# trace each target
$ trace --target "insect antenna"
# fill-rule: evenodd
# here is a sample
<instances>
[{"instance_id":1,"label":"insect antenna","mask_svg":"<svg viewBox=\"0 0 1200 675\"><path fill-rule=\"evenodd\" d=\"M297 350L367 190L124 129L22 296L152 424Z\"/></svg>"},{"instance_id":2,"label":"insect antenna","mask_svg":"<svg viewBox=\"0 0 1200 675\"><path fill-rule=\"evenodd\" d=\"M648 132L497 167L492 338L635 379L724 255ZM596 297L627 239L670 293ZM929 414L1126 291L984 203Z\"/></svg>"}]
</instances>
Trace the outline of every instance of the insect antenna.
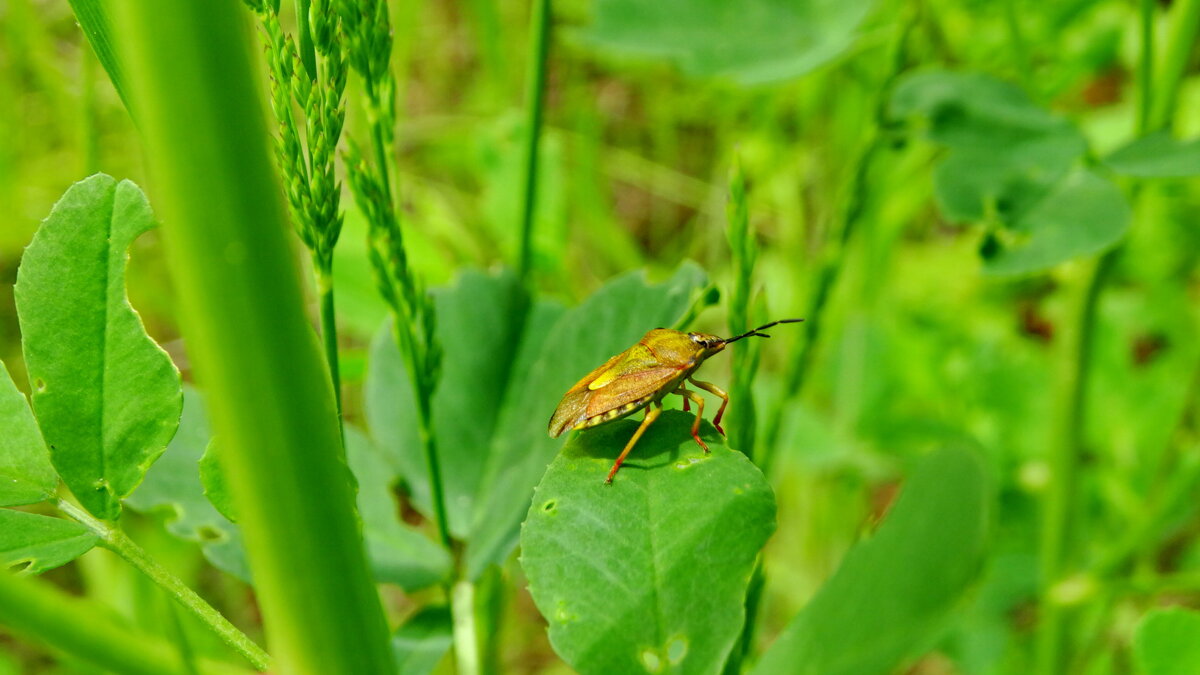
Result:
<instances>
[{"instance_id":1,"label":"insect antenna","mask_svg":"<svg viewBox=\"0 0 1200 675\"><path fill-rule=\"evenodd\" d=\"M796 323L803 322L805 319L784 319L769 323L751 330L746 333L727 339L723 340L724 344L728 344L747 337L756 336L766 338L771 336L761 332L764 330L780 324L789 323Z\"/></svg>"}]
</instances>

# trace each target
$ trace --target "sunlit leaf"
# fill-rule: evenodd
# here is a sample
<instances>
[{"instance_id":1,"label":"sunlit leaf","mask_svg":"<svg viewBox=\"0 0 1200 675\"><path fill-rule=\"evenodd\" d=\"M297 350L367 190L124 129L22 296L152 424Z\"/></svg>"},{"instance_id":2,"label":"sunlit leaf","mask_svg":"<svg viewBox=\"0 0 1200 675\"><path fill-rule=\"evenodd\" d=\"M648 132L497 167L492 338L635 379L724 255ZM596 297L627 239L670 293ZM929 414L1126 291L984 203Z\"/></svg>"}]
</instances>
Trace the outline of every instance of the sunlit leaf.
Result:
<instances>
[{"instance_id":1,"label":"sunlit leaf","mask_svg":"<svg viewBox=\"0 0 1200 675\"><path fill-rule=\"evenodd\" d=\"M1200 671L1200 612L1177 607L1152 611L1138 624L1134 637L1133 649L1139 675L1192 675Z\"/></svg>"},{"instance_id":2,"label":"sunlit leaf","mask_svg":"<svg viewBox=\"0 0 1200 675\"><path fill-rule=\"evenodd\" d=\"M59 479L50 462L49 454L25 396L15 386L4 364L0 363L0 449L0 506L28 504L51 498Z\"/></svg>"},{"instance_id":3,"label":"sunlit leaf","mask_svg":"<svg viewBox=\"0 0 1200 675\"><path fill-rule=\"evenodd\" d=\"M986 542L988 490L980 460L966 451L942 450L922 460L876 533L848 553L836 573L786 628L752 671L757 675L771 675L781 672L828 675L891 672L896 666L928 649L946 624L947 618L980 570Z\"/></svg>"},{"instance_id":4,"label":"sunlit leaf","mask_svg":"<svg viewBox=\"0 0 1200 675\"><path fill-rule=\"evenodd\" d=\"M745 456L727 448L710 424L702 431L713 453L705 456L689 434L693 415L669 410L646 432L610 486L604 482L613 460L639 425L630 419L577 434L550 465L536 490L522 532L522 562L535 603L549 623L550 640L558 654L580 673L657 672L718 673L743 627L745 592L759 551L776 527L774 495L762 474Z\"/></svg>"},{"instance_id":5,"label":"sunlit leaf","mask_svg":"<svg viewBox=\"0 0 1200 675\"><path fill-rule=\"evenodd\" d=\"M166 353L150 338L126 298L124 276L128 247L138 236L156 225L148 203L138 186L100 174L73 185L56 204L26 250L20 266L15 291L25 357L33 390L33 406L56 469L82 504L99 518L114 519L120 515L120 499L128 495L141 481L146 470L165 448L177 429L182 401L179 373Z\"/></svg>"},{"instance_id":6,"label":"sunlit leaf","mask_svg":"<svg viewBox=\"0 0 1200 675\"><path fill-rule=\"evenodd\" d=\"M36 574L68 563L91 549L98 541L98 537L82 525L73 521L7 509L0 509L0 568L17 567L28 573Z\"/></svg>"}]
</instances>

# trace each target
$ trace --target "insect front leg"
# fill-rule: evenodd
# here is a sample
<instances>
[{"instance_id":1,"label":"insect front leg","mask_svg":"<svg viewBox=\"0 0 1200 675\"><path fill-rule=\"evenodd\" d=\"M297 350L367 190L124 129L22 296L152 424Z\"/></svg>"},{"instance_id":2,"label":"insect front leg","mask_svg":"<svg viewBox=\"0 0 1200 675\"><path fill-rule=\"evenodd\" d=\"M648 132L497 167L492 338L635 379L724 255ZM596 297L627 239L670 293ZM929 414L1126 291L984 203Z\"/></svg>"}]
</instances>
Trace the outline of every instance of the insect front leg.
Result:
<instances>
[{"instance_id":1,"label":"insect front leg","mask_svg":"<svg viewBox=\"0 0 1200 675\"><path fill-rule=\"evenodd\" d=\"M721 421L724 412L729 402L729 396L724 390L713 384L688 378L688 381L697 387L705 390L721 398L722 402L713 421L714 426L722 435L726 435L721 425Z\"/></svg>"},{"instance_id":2,"label":"insect front leg","mask_svg":"<svg viewBox=\"0 0 1200 675\"><path fill-rule=\"evenodd\" d=\"M647 406L646 411L645 418L626 445L622 452L615 461L605 481L606 484L611 484L615 475L625 459L649 426L658 418L662 411L662 406L661 402L656 402L654 406Z\"/></svg>"},{"instance_id":3,"label":"insect front leg","mask_svg":"<svg viewBox=\"0 0 1200 675\"><path fill-rule=\"evenodd\" d=\"M689 398L687 395L688 390L686 388L685 384L681 382L678 388L675 393L679 393L683 398L683 412L690 412L690 405Z\"/></svg>"},{"instance_id":4,"label":"insect front leg","mask_svg":"<svg viewBox=\"0 0 1200 675\"><path fill-rule=\"evenodd\" d=\"M704 399L697 393L687 389L681 384L674 392L684 397L685 403L689 398L696 403L698 412L693 424L691 432L693 437L705 453L709 453L709 449L706 444L700 437L698 432L704 408Z\"/></svg>"}]
</instances>

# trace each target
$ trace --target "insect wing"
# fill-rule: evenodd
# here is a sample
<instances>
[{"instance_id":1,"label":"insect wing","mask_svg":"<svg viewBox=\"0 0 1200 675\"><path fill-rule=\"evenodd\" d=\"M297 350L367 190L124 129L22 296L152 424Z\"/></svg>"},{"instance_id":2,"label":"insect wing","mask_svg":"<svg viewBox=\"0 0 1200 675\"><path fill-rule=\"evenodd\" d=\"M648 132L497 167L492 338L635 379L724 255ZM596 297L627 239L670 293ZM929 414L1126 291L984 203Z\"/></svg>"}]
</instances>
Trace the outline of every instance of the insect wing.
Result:
<instances>
[{"instance_id":1,"label":"insect wing","mask_svg":"<svg viewBox=\"0 0 1200 675\"><path fill-rule=\"evenodd\" d=\"M589 387L599 376L610 369L626 356L626 351L612 357L606 362L585 376L567 391L553 414L548 426L549 436L555 438L585 419L588 402L593 394Z\"/></svg>"},{"instance_id":2,"label":"insect wing","mask_svg":"<svg viewBox=\"0 0 1200 675\"><path fill-rule=\"evenodd\" d=\"M645 403L654 395L670 384L672 380L678 378L682 371L679 367L660 367L643 369L621 375L602 388L593 391L587 405L585 420L611 413L615 413L612 418L628 412ZM630 405L635 407L622 411L622 407Z\"/></svg>"}]
</instances>

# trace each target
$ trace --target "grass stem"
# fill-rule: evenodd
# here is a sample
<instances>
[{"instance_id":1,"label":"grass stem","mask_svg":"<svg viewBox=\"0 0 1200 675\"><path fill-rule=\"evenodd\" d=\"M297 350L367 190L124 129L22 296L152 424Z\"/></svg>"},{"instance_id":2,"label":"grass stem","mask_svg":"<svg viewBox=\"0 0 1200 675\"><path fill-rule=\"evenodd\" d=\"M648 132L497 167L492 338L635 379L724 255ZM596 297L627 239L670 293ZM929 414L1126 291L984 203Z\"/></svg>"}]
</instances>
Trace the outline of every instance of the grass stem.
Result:
<instances>
[{"instance_id":1,"label":"grass stem","mask_svg":"<svg viewBox=\"0 0 1200 675\"><path fill-rule=\"evenodd\" d=\"M551 14L549 0L534 0L531 29L526 98L525 139L520 218L521 236L517 268L519 280L527 284L532 264L532 231L536 206L540 140L543 121L544 93L549 43Z\"/></svg>"}]
</instances>

